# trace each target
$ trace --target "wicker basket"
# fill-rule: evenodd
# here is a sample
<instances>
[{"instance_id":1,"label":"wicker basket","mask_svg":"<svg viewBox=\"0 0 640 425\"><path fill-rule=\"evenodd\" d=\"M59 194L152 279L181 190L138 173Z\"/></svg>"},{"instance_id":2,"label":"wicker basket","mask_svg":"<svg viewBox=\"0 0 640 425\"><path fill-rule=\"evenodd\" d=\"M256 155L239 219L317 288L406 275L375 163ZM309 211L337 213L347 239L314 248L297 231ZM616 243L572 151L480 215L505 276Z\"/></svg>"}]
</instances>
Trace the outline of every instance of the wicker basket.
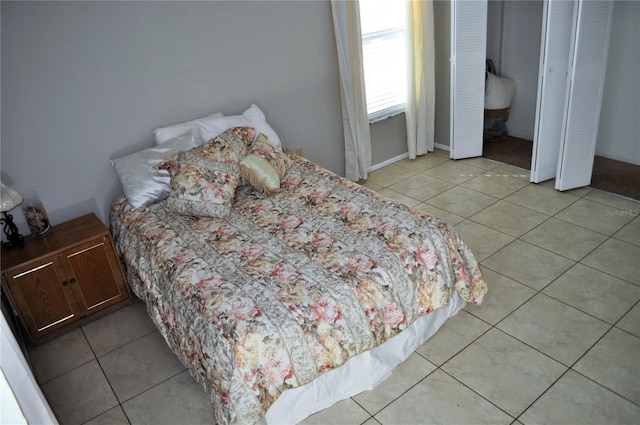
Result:
<instances>
[{"instance_id":1,"label":"wicker basket","mask_svg":"<svg viewBox=\"0 0 640 425\"><path fill-rule=\"evenodd\" d=\"M502 141L506 141L508 138L506 124L509 117L509 108L503 109L484 109L484 126L483 139L485 142Z\"/></svg>"}]
</instances>

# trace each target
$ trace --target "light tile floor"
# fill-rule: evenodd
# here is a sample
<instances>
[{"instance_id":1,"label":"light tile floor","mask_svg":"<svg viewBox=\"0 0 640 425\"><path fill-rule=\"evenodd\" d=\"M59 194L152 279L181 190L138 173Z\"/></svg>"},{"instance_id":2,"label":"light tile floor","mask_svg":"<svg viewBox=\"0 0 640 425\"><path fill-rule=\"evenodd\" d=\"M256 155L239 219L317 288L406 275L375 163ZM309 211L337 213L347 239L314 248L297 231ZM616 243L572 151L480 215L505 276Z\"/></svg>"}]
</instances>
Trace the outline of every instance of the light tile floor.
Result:
<instances>
[{"instance_id":1,"label":"light tile floor","mask_svg":"<svg viewBox=\"0 0 640 425\"><path fill-rule=\"evenodd\" d=\"M553 190L553 183L529 184L527 171L479 158L461 161L449 161L447 152L439 151L418 159L401 161L371 173L364 185L421 211L441 217L458 230L479 260L490 289L482 308L468 306L448 322L377 388L346 400L305 420L305 424L541 424L638 424L640 412L640 203L586 187L564 193ZM139 301L43 345L29 348L35 374L59 421L64 424L179 424L214 423L208 398L166 346L146 314L144 305Z\"/></svg>"}]
</instances>

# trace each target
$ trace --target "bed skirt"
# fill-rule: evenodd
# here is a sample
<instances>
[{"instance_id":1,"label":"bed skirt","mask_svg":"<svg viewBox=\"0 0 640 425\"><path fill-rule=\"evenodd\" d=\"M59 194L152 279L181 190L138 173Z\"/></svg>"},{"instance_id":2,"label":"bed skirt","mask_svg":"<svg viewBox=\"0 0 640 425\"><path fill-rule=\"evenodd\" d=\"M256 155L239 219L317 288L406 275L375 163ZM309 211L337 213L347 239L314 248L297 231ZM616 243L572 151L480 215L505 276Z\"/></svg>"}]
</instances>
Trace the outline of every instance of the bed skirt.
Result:
<instances>
[{"instance_id":1,"label":"bed skirt","mask_svg":"<svg viewBox=\"0 0 640 425\"><path fill-rule=\"evenodd\" d=\"M452 298L449 305L419 318L408 328L376 348L357 355L338 368L327 372L306 385L284 391L266 413L265 423L269 425L292 425L300 422L309 416L345 399L374 388L391 374L394 368L405 360L437 331L449 318L455 316L467 303L456 293Z\"/></svg>"}]
</instances>

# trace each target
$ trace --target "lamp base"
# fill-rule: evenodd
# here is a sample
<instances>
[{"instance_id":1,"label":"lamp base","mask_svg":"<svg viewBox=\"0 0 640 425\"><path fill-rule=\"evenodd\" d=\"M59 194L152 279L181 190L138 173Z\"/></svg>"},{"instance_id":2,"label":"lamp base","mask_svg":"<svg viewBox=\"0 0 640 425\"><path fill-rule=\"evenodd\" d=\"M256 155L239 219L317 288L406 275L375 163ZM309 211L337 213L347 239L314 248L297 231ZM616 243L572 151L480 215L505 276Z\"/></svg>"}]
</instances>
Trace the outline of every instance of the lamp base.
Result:
<instances>
[{"instance_id":1,"label":"lamp base","mask_svg":"<svg viewBox=\"0 0 640 425\"><path fill-rule=\"evenodd\" d=\"M13 221L13 215L3 212L4 217L0 219L0 223L4 223L4 227L3 230L6 236L6 241L2 241L2 247L7 249L11 249L16 247L23 248L24 246L24 237L19 232L17 227Z\"/></svg>"}]
</instances>

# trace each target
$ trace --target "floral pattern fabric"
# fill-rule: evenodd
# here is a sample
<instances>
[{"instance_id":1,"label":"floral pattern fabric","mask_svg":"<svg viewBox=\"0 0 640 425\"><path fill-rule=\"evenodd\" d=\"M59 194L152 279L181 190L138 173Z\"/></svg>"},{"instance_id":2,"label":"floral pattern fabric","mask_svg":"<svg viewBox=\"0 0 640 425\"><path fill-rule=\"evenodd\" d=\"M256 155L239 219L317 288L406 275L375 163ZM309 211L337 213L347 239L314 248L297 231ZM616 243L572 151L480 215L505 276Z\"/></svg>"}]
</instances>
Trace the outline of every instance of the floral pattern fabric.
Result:
<instances>
[{"instance_id":1,"label":"floral pattern fabric","mask_svg":"<svg viewBox=\"0 0 640 425\"><path fill-rule=\"evenodd\" d=\"M238 164L231 164L215 161L207 161L189 151L181 153L174 159L170 159L164 163L171 176L169 197L163 202L167 209L180 214L215 217L225 217L229 214L231 203L240 180L240 170Z\"/></svg>"},{"instance_id":2,"label":"floral pattern fabric","mask_svg":"<svg viewBox=\"0 0 640 425\"><path fill-rule=\"evenodd\" d=\"M229 214L231 204L237 187L240 182L240 168L238 164L246 154L248 145L252 142L256 134L252 127L237 127L229 129L217 137L198 147L179 153L156 165L156 168L168 170L171 176L170 185L170 193L164 204L169 210L185 215L191 215L215 217L225 217Z\"/></svg>"},{"instance_id":3,"label":"floral pattern fabric","mask_svg":"<svg viewBox=\"0 0 640 425\"><path fill-rule=\"evenodd\" d=\"M249 147L253 142L256 136L255 128L251 127L236 127L225 130L226 131L202 145L196 151L198 156L204 159L212 161L218 161L228 163L239 163L246 154Z\"/></svg>"},{"instance_id":4,"label":"floral pattern fabric","mask_svg":"<svg viewBox=\"0 0 640 425\"><path fill-rule=\"evenodd\" d=\"M257 139L251 147L246 157L243 158L240 163L242 177L248 181L251 185L260 191L268 195L272 194L280 190L280 184L282 179L293 162L282 149L272 145L264 134L260 133Z\"/></svg>"},{"instance_id":5,"label":"floral pattern fabric","mask_svg":"<svg viewBox=\"0 0 640 425\"><path fill-rule=\"evenodd\" d=\"M274 146L264 134L260 133L257 139L251 147L248 154L258 156L264 159L273 167L279 178L283 178L293 161L285 154L281 148Z\"/></svg>"},{"instance_id":6,"label":"floral pattern fabric","mask_svg":"<svg viewBox=\"0 0 640 425\"><path fill-rule=\"evenodd\" d=\"M304 159L291 155L295 161L282 181L283 190L269 197L249 185L239 186L228 218L176 215L160 204L133 211L123 195L113 201L111 217L112 231L134 292L147 303L148 311L174 353L210 394L218 424L255 424L284 390L308 383L327 371L340 366L352 357L379 345L405 329L419 317L447 305L456 291L468 302L480 305L487 288L475 258L456 232L443 221L410 209L336 175Z\"/></svg>"}]
</instances>

